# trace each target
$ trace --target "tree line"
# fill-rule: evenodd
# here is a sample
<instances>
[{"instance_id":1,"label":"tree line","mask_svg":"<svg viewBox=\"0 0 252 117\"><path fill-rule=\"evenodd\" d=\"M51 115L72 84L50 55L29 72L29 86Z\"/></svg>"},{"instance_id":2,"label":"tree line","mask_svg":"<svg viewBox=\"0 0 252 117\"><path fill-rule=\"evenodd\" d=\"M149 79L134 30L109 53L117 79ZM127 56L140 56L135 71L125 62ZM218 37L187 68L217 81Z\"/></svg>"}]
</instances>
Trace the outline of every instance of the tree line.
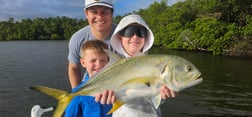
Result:
<instances>
[{"instance_id":1,"label":"tree line","mask_svg":"<svg viewBox=\"0 0 252 117\"><path fill-rule=\"evenodd\" d=\"M173 49L194 50L211 52L215 55L247 56L252 56L252 0L185 0L172 5L172 6L167 5L168 0L161 0L161 2L155 2L147 8L131 12L133 13L141 15L153 31L155 38L155 46L163 47ZM88 24L87 20L81 19L74 19L63 16L54 18L52 17L47 18L23 19L20 21L14 21L14 18L11 18L7 21L0 22L0 41L3 40L68 40L74 32ZM118 23L123 16L115 16L113 22Z\"/></svg>"},{"instance_id":2,"label":"tree line","mask_svg":"<svg viewBox=\"0 0 252 117\"><path fill-rule=\"evenodd\" d=\"M164 47L168 48L179 49L194 50L207 51L211 52L215 55L247 56L252 56L252 0L186 0L182 2L178 2L171 6L167 6L167 0L162 0L160 3L156 2L148 7L147 9L142 9L137 12L146 19L147 23L149 24L155 35L155 45Z\"/></svg>"},{"instance_id":3,"label":"tree line","mask_svg":"<svg viewBox=\"0 0 252 117\"><path fill-rule=\"evenodd\" d=\"M9 20L0 22L0 41L9 40L66 40L70 38L73 33L89 23L85 20L81 19L75 19L64 16L63 17L59 17L53 18L54 17L44 18L37 18L33 19L27 18L28 19L23 19L20 21L14 21L14 18L9 18Z\"/></svg>"}]
</instances>

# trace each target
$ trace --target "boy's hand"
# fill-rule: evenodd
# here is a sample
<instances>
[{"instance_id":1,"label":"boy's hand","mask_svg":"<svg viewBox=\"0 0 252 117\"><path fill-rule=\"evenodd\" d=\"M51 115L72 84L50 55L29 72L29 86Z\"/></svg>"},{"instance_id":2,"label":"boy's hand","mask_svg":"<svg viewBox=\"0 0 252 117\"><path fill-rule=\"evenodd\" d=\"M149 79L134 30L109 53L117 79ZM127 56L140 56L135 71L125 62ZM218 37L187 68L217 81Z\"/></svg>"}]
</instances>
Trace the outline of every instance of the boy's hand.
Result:
<instances>
[{"instance_id":1,"label":"boy's hand","mask_svg":"<svg viewBox=\"0 0 252 117\"><path fill-rule=\"evenodd\" d=\"M101 93L99 93L95 96L95 100L96 102L100 102L102 104L113 104L116 100L114 93L112 90L105 90Z\"/></svg>"}]
</instances>

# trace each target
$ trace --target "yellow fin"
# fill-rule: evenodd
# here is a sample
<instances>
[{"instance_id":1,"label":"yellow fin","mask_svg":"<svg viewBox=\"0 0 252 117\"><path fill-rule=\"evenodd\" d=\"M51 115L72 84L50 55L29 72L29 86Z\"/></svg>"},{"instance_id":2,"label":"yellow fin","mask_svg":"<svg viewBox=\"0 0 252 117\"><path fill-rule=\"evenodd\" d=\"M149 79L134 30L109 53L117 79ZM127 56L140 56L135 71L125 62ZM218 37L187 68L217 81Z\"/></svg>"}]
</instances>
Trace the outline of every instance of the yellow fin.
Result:
<instances>
[{"instance_id":1,"label":"yellow fin","mask_svg":"<svg viewBox=\"0 0 252 117\"><path fill-rule=\"evenodd\" d=\"M62 90L51 88L43 86L33 86L29 88L31 89L39 92L53 97L57 99L58 100L59 100L63 97L69 94L69 92Z\"/></svg>"},{"instance_id":2,"label":"yellow fin","mask_svg":"<svg viewBox=\"0 0 252 117\"><path fill-rule=\"evenodd\" d=\"M35 90L48 95L53 97L57 99L58 100L59 100L57 107L53 115L53 117L61 117L61 116L64 112L66 108L72 99L74 97L71 95L69 95L69 92L57 89L41 86L33 86L31 87L30 88L30 89Z\"/></svg>"},{"instance_id":3,"label":"yellow fin","mask_svg":"<svg viewBox=\"0 0 252 117\"><path fill-rule=\"evenodd\" d=\"M59 100L57 107L53 115L53 117L61 117L61 116L64 112L66 108L72 99L73 97L69 95L69 96L66 97L61 100Z\"/></svg>"},{"instance_id":4,"label":"yellow fin","mask_svg":"<svg viewBox=\"0 0 252 117\"><path fill-rule=\"evenodd\" d=\"M118 101L114 103L112 108L111 109L107 114L107 115L111 114L124 104L123 102Z\"/></svg>"}]
</instances>

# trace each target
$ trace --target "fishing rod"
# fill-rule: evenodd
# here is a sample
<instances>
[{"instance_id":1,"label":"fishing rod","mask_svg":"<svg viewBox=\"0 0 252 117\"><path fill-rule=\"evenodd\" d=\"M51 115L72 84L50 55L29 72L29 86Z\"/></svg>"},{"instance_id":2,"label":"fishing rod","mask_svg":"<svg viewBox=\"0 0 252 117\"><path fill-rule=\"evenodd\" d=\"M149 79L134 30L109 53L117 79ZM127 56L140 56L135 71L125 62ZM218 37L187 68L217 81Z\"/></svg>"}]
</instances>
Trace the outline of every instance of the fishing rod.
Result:
<instances>
[{"instance_id":1,"label":"fishing rod","mask_svg":"<svg viewBox=\"0 0 252 117\"><path fill-rule=\"evenodd\" d=\"M40 116L46 112L49 112L54 110L55 109L54 105L53 107L40 107L40 105L34 105L32 108L31 113L31 117L42 117Z\"/></svg>"}]
</instances>

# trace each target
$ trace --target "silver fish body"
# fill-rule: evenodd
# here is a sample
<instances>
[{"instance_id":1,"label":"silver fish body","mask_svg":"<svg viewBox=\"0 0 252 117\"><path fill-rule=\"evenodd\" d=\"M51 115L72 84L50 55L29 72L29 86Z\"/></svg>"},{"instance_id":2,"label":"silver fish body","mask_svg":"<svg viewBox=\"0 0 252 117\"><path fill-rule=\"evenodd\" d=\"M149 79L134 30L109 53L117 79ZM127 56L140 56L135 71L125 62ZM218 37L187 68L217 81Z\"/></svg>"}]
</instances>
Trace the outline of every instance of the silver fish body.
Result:
<instances>
[{"instance_id":1,"label":"silver fish body","mask_svg":"<svg viewBox=\"0 0 252 117\"><path fill-rule=\"evenodd\" d=\"M197 68L191 63L185 59L177 56L171 55L147 55L143 56L135 57L127 59L124 59L102 71L94 77L83 87L75 94L79 95L83 93L87 94L88 90L92 96L94 92L100 92L106 89L110 89L116 91L124 90L130 88L129 89L142 87L144 85L153 86L164 84L165 85L174 91L179 91L197 84L201 82L203 78L199 78L201 74ZM142 85L137 86L142 83Z\"/></svg>"}]
</instances>

